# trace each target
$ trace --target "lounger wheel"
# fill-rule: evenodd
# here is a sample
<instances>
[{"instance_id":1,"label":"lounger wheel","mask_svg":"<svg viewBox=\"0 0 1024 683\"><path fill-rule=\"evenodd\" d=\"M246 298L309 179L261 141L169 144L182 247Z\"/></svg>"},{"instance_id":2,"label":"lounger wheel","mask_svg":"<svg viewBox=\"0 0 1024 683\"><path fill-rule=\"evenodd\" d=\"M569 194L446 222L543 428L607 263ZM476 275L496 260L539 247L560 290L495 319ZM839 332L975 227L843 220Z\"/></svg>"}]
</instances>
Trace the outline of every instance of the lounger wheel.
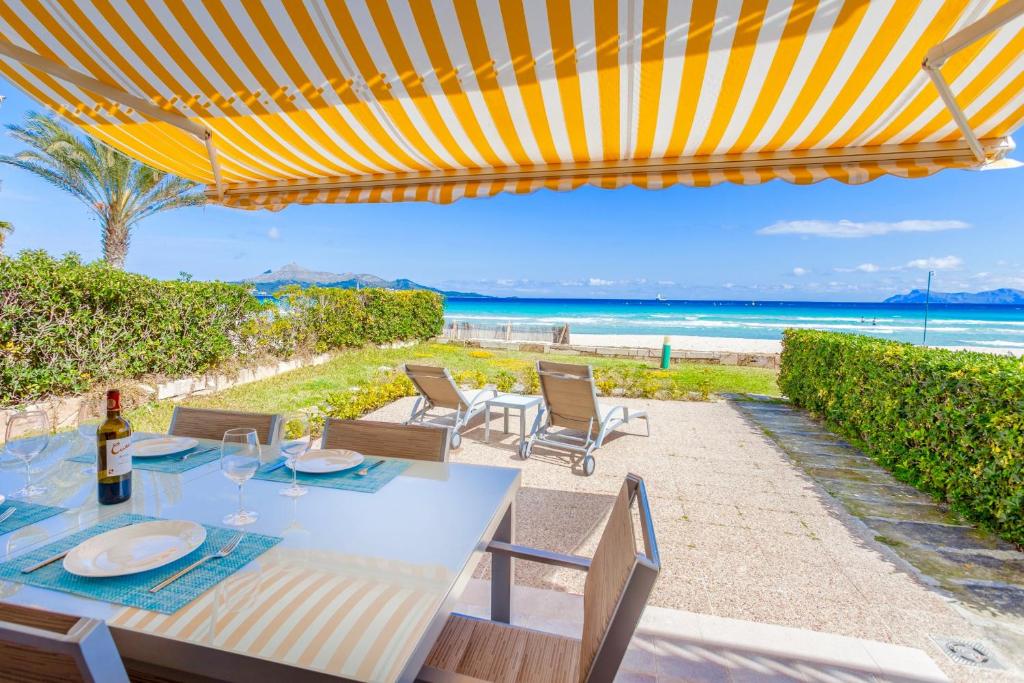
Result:
<instances>
[{"instance_id":1,"label":"lounger wheel","mask_svg":"<svg viewBox=\"0 0 1024 683\"><path fill-rule=\"evenodd\" d=\"M583 460L582 465L583 471L586 476L590 476L594 473L596 466L596 461L594 457L590 455L586 455Z\"/></svg>"},{"instance_id":2,"label":"lounger wheel","mask_svg":"<svg viewBox=\"0 0 1024 683\"><path fill-rule=\"evenodd\" d=\"M462 443L462 439L461 435L457 432L453 432L450 441L452 449L456 449L460 448Z\"/></svg>"}]
</instances>

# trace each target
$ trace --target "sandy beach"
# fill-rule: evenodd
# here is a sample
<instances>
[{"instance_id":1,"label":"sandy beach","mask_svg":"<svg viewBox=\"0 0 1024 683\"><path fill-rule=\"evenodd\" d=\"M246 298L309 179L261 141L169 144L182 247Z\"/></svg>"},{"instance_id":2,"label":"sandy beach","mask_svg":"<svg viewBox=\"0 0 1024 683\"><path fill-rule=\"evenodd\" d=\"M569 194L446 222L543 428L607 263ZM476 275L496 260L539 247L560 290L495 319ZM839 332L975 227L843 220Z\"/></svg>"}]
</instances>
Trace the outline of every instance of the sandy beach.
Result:
<instances>
[{"instance_id":1,"label":"sandy beach","mask_svg":"<svg viewBox=\"0 0 1024 683\"><path fill-rule=\"evenodd\" d=\"M780 353L782 349L781 341L775 340L700 336L670 335L670 343L673 349L680 350L737 352L742 353ZM636 348L662 348L664 335L624 335L571 333L571 342L576 345Z\"/></svg>"}]
</instances>

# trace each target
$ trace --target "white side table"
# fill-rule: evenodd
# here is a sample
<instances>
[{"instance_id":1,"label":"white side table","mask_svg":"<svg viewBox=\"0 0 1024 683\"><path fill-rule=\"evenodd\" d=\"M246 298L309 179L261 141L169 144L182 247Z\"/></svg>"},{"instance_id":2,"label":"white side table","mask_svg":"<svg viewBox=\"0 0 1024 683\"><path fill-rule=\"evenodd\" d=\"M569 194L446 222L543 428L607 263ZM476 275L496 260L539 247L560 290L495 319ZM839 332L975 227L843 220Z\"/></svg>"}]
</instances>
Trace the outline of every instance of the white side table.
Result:
<instances>
[{"instance_id":1,"label":"white side table","mask_svg":"<svg viewBox=\"0 0 1024 683\"><path fill-rule=\"evenodd\" d=\"M537 407L539 411L543 400L540 396L527 396L512 394L504 394L487 401L485 405L485 442L489 441L490 437L491 408L500 408L504 409L503 422L503 429L504 433L509 433L509 424L510 410L519 410L520 426L519 431L520 439L519 448L521 453L524 448L528 436L526 424L526 413L530 408ZM532 426L529 433L533 432Z\"/></svg>"}]
</instances>

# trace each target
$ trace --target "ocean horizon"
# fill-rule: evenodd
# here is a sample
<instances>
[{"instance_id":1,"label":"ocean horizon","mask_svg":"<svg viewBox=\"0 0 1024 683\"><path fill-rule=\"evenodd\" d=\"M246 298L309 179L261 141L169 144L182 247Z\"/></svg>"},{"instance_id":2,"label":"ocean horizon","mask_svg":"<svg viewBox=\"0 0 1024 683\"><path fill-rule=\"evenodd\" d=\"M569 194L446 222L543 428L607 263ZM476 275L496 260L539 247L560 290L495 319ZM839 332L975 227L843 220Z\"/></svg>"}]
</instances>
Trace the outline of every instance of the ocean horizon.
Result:
<instances>
[{"instance_id":1,"label":"ocean horizon","mask_svg":"<svg viewBox=\"0 0 1024 683\"><path fill-rule=\"evenodd\" d=\"M611 335L669 335L778 340L785 328L803 328L863 334L912 343L922 343L926 307L922 304L891 304L872 302L757 301L723 300L579 299L565 298L536 299L520 298L449 298L445 305L445 320L470 322L485 325L511 322L517 324L569 324L572 333ZM967 346L996 349L1024 349L1024 306L988 304L929 304L928 313L927 344L939 346Z\"/></svg>"}]
</instances>

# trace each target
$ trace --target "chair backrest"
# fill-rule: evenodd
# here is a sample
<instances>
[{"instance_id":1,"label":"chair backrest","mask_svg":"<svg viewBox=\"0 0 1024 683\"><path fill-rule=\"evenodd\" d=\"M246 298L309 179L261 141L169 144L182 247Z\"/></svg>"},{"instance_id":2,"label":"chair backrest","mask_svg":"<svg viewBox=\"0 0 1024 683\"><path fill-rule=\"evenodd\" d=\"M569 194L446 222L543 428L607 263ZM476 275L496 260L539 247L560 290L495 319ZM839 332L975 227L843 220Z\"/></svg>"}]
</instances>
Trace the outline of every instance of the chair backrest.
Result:
<instances>
[{"instance_id":1,"label":"chair backrest","mask_svg":"<svg viewBox=\"0 0 1024 683\"><path fill-rule=\"evenodd\" d=\"M596 391L591 367L587 365L556 363L538 360L537 367L540 386L547 408L549 420L552 425L586 432L589 428L592 433L598 433L600 422Z\"/></svg>"},{"instance_id":2,"label":"chair backrest","mask_svg":"<svg viewBox=\"0 0 1024 683\"><path fill-rule=\"evenodd\" d=\"M660 560L644 482L638 475L628 474L619 492L591 563L584 589L584 611L579 680L583 683L609 682L614 679L660 571ZM635 500L644 546L643 552L638 552L632 507Z\"/></svg>"},{"instance_id":3,"label":"chair backrest","mask_svg":"<svg viewBox=\"0 0 1024 683\"><path fill-rule=\"evenodd\" d=\"M467 405L453 379L447 369L442 367L410 364L406 364L403 369L420 394L431 404L438 407L453 409L465 409Z\"/></svg>"},{"instance_id":4,"label":"chair backrest","mask_svg":"<svg viewBox=\"0 0 1024 683\"><path fill-rule=\"evenodd\" d=\"M329 418L325 424L321 447L328 449L347 449L356 451L365 455L403 458L417 460L445 462L449 457L450 429L446 427L401 424L366 420L345 420Z\"/></svg>"},{"instance_id":5,"label":"chair backrest","mask_svg":"<svg viewBox=\"0 0 1024 683\"><path fill-rule=\"evenodd\" d=\"M108 628L103 621L50 612L28 607L0 603L0 680L21 682L64 681L70 683L128 683L128 677Z\"/></svg>"},{"instance_id":6,"label":"chair backrest","mask_svg":"<svg viewBox=\"0 0 1024 683\"><path fill-rule=\"evenodd\" d=\"M204 409L176 406L174 410L169 431L171 435L206 439L221 440L227 430L238 428L251 428L256 430L260 443L266 445L276 444L279 440L282 420L280 415L273 414Z\"/></svg>"}]
</instances>

